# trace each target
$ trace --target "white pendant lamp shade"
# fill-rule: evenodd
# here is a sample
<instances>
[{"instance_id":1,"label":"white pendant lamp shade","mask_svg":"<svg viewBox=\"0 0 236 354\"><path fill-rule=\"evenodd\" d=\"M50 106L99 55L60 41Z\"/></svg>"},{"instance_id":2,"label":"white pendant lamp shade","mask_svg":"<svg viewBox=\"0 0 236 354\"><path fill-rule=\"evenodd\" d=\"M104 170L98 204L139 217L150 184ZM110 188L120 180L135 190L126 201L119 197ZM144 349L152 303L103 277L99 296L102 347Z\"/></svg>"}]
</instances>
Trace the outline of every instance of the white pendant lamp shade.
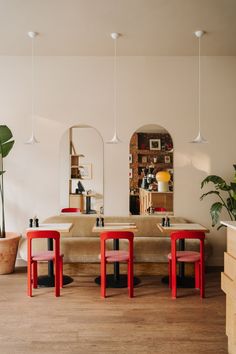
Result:
<instances>
[{"instance_id":1,"label":"white pendant lamp shade","mask_svg":"<svg viewBox=\"0 0 236 354\"><path fill-rule=\"evenodd\" d=\"M113 105L114 109L113 113L114 121L114 135L112 139L107 142L109 144L117 144L121 142L121 141L118 136L117 131L117 86L116 82L117 76L117 40L120 36L120 34L118 33L111 33L111 37L114 41L114 92L114 98Z\"/></svg>"},{"instance_id":2,"label":"white pendant lamp shade","mask_svg":"<svg viewBox=\"0 0 236 354\"><path fill-rule=\"evenodd\" d=\"M195 139L192 140L191 143L208 143L208 142L202 135L200 131L199 132Z\"/></svg>"},{"instance_id":3,"label":"white pendant lamp shade","mask_svg":"<svg viewBox=\"0 0 236 354\"><path fill-rule=\"evenodd\" d=\"M113 138L106 143L111 144L116 144L121 142L121 141L118 136L116 130L113 137Z\"/></svg>"},{"instance_id":4,"label":"white pendant lamp shade","mask_svg":"<svg viewBox=\"0 0 236 354\"><path fill-rule=\"evenodd\" d=\"M198 59L198 132L197 136L189 143L196 143L200 144L204 143L208 143L208 142L203 136L201 132L201 46L200 44L201 38L204 34L205 33L203 30L199 30L195 32L194 33L196 37L197 37L199 42Z\"/></svg>"},{"instance_id":5,"label":"white pendant lamp shade","mask_svg":"<svg viewBox=\"0 0 236 354\"><path fill-rule=\"evenodd\" d=\"M34 41L35 37L39 34L36 32L31 31L27 33L29 34L28 35L31 40L31 126L32 124L31 128L32 130L30 138L24 143L29 144L31 144L32 145L38 143L40 143L39 142L35 136L34 129Z\"/></svg>"}]
</instances>

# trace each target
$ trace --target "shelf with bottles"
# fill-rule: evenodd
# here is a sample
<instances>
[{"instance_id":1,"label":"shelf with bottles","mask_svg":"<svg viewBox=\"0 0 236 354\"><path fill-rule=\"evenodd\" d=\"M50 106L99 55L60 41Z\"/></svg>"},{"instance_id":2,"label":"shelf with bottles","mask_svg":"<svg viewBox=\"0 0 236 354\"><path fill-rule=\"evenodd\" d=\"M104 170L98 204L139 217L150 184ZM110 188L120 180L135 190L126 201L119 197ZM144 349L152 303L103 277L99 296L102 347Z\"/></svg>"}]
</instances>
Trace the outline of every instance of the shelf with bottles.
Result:
<instances>
[{"instance_id":1,"label":"shelf with bottles","mask_svg":"<svg viewBox=\"0 0 236 354\"><path fill-rule=\"evenodd\" d=\"M158 155L173 154L173 149L169 150L154 150L142 149L138 149L137 152L137 154L146 155Z\"/></svg>"},{"instance_id":2,"label":"shelf with bottles","mask_svg":"<svg viewBox=\"0 0 236 354\"><path fill-rule=\"evenodd\" d=\"M171 163L166 163L162 162L164 163L158 163L154 164L154 168L156 169L160 169L162 167L167 168L171 168L173 164L170 162ZM148 163L138 163L138 167L141 168L147 168L148 170L149 165Z\"/></svg>"}]
</instances>

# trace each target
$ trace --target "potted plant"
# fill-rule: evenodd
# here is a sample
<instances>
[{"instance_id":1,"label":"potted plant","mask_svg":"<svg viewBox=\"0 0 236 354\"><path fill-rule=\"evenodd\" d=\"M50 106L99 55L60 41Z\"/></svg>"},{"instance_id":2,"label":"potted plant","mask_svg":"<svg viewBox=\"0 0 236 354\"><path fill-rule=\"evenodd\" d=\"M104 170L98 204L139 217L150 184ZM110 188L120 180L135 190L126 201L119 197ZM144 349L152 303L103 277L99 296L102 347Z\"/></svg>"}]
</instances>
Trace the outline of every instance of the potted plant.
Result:
<instances>
[{"instance_id":1,"label":"potted plant","mask_svg":"<svg viewBox=\"0 0 236 354\"><path fill-rule=\"evenodd\" d=\"M212 226L214 227L219 221L220 216L222 209L226 210L229 216L230 220L236 221L236 165L232 165L234 166L235 173L233 181L229 184L222 178L218 176L214 175L210 175L203 180L201 184L201 189L207 184L211 182L214 186L214 190L209 191L203 194L200 198L202 201L206 196L215 194L219 200L213 203L210 209L210 213L212 220ZM219 229L224 225L220 225L217 229Z\"/></svg>"},{"instance_id":2,"label":"potted plant","mask_svg":"<svg viewBox=\"0 0 236 354\"><path fill-rule=\"evenodd\" d=\"M11 130L5 125L0 125L0 196L1 212L0 235L0 274L7 274L13 272L15 264L16 257L20 236L15 233L11 232L6 232L5 227L5 219L4 196L4 175L6 171L4 170L3 163L4 159L8 154L11 150L14 144L14 142Z\"/></svg>"}]
</instances>

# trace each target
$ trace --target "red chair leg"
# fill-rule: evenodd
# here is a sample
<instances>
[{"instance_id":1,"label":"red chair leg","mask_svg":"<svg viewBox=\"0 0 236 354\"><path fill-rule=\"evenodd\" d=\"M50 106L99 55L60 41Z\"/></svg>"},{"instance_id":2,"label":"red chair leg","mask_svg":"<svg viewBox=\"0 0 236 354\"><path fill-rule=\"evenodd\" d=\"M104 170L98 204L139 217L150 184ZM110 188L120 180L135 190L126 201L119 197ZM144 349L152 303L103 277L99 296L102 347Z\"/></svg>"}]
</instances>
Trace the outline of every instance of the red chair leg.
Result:
<instances>
[{"instance_id":1,"label":"red chair leg","mask_svg":"<svg viewBox=\"0 0 236 354\"><path fill-rule=\"evenodd\" d=\"M60 288L63 288L63 257L60 257Z\"/></svg>"},{"instance_id":2,"label":"red chair leg","mask_svg":"<svg viewBox=\"0 0 236 354\"><path fill-rule=\"evenodd\" d=\"M33 277L33 288L36 289L37 287L37 281L38 277L37 270L37 261L33 261L32 263Z\"/></svg>"},{"instance_id":3,"label":"red chair leg","mask_svg":"<svg viewBox=\"0 0 236 354\"><path fill-rule=\"evenodd\" d=\"M168 267L169 281L169 287L171 290L172 286L172 263L170 259L169 258Z\"/></svg>"},{"instance_id":4,"label":"red chair leg","mask_svg":"<svg viewBox=\"0 0 236 354\"><path fill-rule=\"evenodd\" d=\"M106 296L106 260L105 262L102 258L101 263L101 297L105 298Z\"/></svg>"},{"instance_id":5,"label":"red chair leg","mask_svg":"<svg viewBox=\"0 0 236 354\"><path fill-rule=\"evenodd\" d=\"M129 291L129 295L131 299L133 296L133 262L134 261L130 260L128 262L128 277Z\"/></svg>"},{"instance_id":6,"label":"red chair leg","mask_svg":"<svg viewBox=\"0 0 236 354\"><path fill-rule=\"evenodd\" d=\"M127 265L127 279L128 285L127 283L128 289L130 289L130 279L129 275L130 269L130 263L128 260Z\"/></svg>"},{"instance_id":7,"label":"red chair leg","mask_svg":"<svg viewBox=\"0 0 236 354\"><path fill-rule=\"evenodd\" d=\"M27 276L27 281L28 285L27 288L27 292L28 296L32 297L32 265L31 260L28 260L27 273L28 273Z\"/></svg>"},{"instance_id":8,"label":"red chair leg","mask_svg":"<svg viewBox=\"0 0 236 354\"><path fill-rule=\"evenodd\" d=\"M55 296L58 297L60 296L60 268L59 259L57 259L54 261L55 277Z\"/></svg>"},{"instance_id":9,"label":"red chair leg","mask_svg":"<svg viewBox=\"0 0 236 354\"><path fill-rule=\"evenodd\" d=\"M172 294L172 298L175 299L177 295L177 291L176 276L176 262L172 262L174 261L170 262L172 263L171 268L172 272L171 270L171 280Z\"/></svg>"},{"instance_id":10,"label":"red chair leg","mask_svg":"<svg viewBox=\"0 0 236 354\"><path fill-rule=\"evenodd\" d=\"M196 289L200 289L200 264L199 262L195 262L194 267L195 265L195 287Z\"/></svg>"},{"instance_id":11,"label":"red chair leg","mask_svg":"<svg viewBox=\"0 0 236 354\"><path fill-rule=\"evenodd\" d=\"M205 296L205 272L204 261L202 262L200 262L200 294L201 298L204 298Z\"/></svg>"}]
</instances>

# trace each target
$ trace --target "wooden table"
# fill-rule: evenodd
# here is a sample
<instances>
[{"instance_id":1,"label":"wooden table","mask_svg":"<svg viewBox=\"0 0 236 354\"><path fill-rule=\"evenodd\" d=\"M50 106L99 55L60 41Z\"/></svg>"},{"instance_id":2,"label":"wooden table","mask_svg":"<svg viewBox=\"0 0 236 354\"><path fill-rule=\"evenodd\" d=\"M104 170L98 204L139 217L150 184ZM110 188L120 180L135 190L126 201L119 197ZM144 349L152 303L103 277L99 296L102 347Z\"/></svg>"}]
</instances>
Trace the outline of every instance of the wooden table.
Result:
<instances>
[{"instance_id":1,"label":"wooden table","mask_svg":"<svg viewBox=\"0 0 236 354\"><path fill-rule=\"evenodd\" d=\"M177 224L172 224L169 226L162 226L162 224L157 224L157 226L161 232L167 236L171 236L170 235L172 232L183 231L201 231L205 233L209 233L209 230L200 224L196 223L181 223ZM186 277L185 274L185 265L182 261L179 264L179 275L177 278L177 286L180 287L184 288L195 287L195 282L193 277ZM184 251L185 249L185 239L180 239L179 242L179 251ZM162 282L165 283L169 283L169 276L168 278L167 276L162 278Z\"/></svg>"},{"instance_id":2,"label":"wooden table","mask_svg":"<svg viewBox=\"0 0 236 354\"><path fill-rule=\"evenodd\" d=\"M57 231L61 233L69 233L74 224L70 223L52 223L50 224L41 224L37 227L27 228L26 232L31 231ZM39 276L38 279L38 285L42 287L54 287L55 282L54 275L53 265L53 261L49 261L48 264L48 275ZM67 285L73 281L73 278L69 277L70 276L63 275L63 285ZM53 250L53 239L49 239L47 240L48 244L48 250Z\"/></svg>"},{"instance_id":3,"label":"wooden table","mask_svg":"<svg viewBox=\"0 0 236 354\"><path fill-rule=\"evenodd\" d=\"M100 233L108 231L126 231L135 232L138 230L135 223L105 223L104 227L100 226L94 226L91 232ZM127 287L127 275L120 274L119 266L119 262L114 262L114 274L108 274L106 279L107 287L114 288L120 288ZM113 242L113 249L115 250L119 250L119 239L114 239ZM140 279L136 277L134 277L134 285L136 285L140 283ZM95 278L95 283L100 285L100 276Z\"/></svg>"}]
</instances>

